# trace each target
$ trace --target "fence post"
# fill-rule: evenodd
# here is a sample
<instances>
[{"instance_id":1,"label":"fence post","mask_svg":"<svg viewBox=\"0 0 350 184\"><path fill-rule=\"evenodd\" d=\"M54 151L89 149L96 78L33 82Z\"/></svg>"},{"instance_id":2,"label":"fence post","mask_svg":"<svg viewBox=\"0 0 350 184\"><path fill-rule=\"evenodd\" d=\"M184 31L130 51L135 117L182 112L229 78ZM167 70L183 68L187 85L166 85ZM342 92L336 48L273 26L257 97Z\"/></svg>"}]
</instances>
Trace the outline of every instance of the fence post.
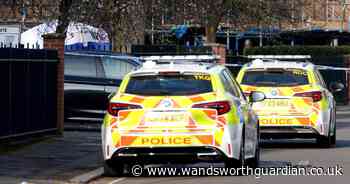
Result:
<instances>
[{"instance_id":1,"label":"fence post","mask_svg":"<svg viewBox=\"0 0 350 184\"><path fill-rule=\"evenodd\" d=\"M346 82L345 87L346 89L344 90L347 90L346 97L346 103L345 103L346 105L349 104L350 96L350 73L349 71L345 71L346 77ZM350 55L345 55L344 58L345 58L344 60L346 68L350 68Z\"/></svg>"},{"instance_id":2,"label":"fence post","mask_svg":"<svg viewBox=\"0 0 350 184\"><path fill-rule=\"evenodd\" d=\"M44 48L47 49L56 49L58 52L58 57L59 61L57 65L57 124L58 134L63 134L64 128L64 49L65 35L63 34L51 33L52 34L47 34L42 36L44 39Z\"/></svg>"}]
</instances>

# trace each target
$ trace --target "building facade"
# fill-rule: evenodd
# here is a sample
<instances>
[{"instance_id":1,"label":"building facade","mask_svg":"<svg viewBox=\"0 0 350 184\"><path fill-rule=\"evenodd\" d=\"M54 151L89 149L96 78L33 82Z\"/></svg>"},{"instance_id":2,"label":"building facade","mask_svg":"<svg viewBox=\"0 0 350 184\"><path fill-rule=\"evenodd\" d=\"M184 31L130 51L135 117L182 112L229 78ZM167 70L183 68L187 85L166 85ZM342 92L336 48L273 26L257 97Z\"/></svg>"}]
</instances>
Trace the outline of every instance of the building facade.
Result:
<instances>
[{"instance_id":1,"label":"building facade","mask_svg":"<svg viewBox=\"0 0 350 184\"><path fill-rule=\"evenodd\" d=\"M348 31L350 30L350 0L305 0L304 5L298 6L297 4L294 6L299 7L294 11L296 18L295 24L290 24L290 29L295 29L299 30L302 29L306 30L315 29L331 30Z\"/></svg>"}]
</instances>

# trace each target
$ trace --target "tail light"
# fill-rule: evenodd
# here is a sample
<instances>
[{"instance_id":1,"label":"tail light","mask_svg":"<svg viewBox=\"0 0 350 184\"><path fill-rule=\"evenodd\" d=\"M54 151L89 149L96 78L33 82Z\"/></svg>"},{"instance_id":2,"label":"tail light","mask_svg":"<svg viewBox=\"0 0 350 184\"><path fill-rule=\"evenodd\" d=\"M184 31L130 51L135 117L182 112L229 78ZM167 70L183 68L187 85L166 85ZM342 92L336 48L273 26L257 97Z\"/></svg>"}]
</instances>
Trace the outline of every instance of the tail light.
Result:
<instances>
[{"instance_id":1,"label":"tail light","mask_svg":"<svg viewBox=\"0 0 350 184\"><path fill-rule=\"evenodd\" d=\"M108 106L108 113L114 116L118 116L118 112L121 110L136 109L141 109L142 107L138 105L123 103L116 103L110 102Z\"/></svg>"},{"instance_id":2,"label":"tail light","mask_svg":"<svg viewBox=\"0 0 350 184\"><path fill-rule=\"evenodd\" d=\"M301 97L311 97L313 100L313 102L317 102L321 100L322 100L322 92L320 91L314 91L310 92L298 93L294 94L294 96Z\"/></svg>"},{"instance_id":3,"label":"tail light","mask_svg":"<svg viewBox=\"0 0 350 184\"><path fill-rule=\"evenodd\" d=\"M217 102L213 102L198 104L193 105L192 108L201 108L216 109L219 116L220 115L221 115L226 113L230 111L231 109L230 103L227 101L219 101Z\"/></svg>"}]
</instances>

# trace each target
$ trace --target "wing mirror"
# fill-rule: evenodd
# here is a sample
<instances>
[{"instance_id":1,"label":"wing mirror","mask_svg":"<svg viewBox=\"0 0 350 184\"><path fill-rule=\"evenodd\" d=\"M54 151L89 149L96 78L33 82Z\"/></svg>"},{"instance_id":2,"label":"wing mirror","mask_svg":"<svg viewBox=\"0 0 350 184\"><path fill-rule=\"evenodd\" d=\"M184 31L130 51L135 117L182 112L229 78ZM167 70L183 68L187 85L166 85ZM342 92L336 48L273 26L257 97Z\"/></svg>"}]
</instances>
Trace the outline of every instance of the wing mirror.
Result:
<instances>
[{"instance_id":1,"label":"wing mirror","mask_svg":"<svg viewBox=\"0 0 350 184\"><path fill-rule=\"evenodd\" d=\"M345 87L344 84L343 84L339 82L331 82L329 86L330 91L333 93L342 91Z\"/></svg>"},{"instance_id":2,"label":"wing mirror","mask_svg":"<svg viewBox=\"0 0 350 184\"><path fill-rule=\"evenodd\" d=\"M257 91L253 91L249 96L249 102L251 103L260 102L264 100L266 99L264 98L266 98L264 93L262 92Z\"/></svg>"}]
</instances>

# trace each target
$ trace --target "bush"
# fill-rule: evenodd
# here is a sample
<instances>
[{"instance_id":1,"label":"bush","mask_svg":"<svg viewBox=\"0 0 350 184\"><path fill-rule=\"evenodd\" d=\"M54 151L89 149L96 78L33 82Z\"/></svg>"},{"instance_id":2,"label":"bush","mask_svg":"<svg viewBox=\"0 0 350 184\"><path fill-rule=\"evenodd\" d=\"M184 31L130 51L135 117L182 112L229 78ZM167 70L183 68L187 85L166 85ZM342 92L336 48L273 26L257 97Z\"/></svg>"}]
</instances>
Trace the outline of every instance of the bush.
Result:
<instances>
[{"instance_id":1,"label":"bush","mask_svg":"<svg viewBox=\"0 0 350 184\"><path fill-rule=\"evenodd\" d=\"M337 47L325 46L267 46L263 47L259 47L249 48L244 50L244 55L310 55L314 57L317 56L333 56L350 55L350 46L341 46Z\"/></svg>"}]
</instances>

